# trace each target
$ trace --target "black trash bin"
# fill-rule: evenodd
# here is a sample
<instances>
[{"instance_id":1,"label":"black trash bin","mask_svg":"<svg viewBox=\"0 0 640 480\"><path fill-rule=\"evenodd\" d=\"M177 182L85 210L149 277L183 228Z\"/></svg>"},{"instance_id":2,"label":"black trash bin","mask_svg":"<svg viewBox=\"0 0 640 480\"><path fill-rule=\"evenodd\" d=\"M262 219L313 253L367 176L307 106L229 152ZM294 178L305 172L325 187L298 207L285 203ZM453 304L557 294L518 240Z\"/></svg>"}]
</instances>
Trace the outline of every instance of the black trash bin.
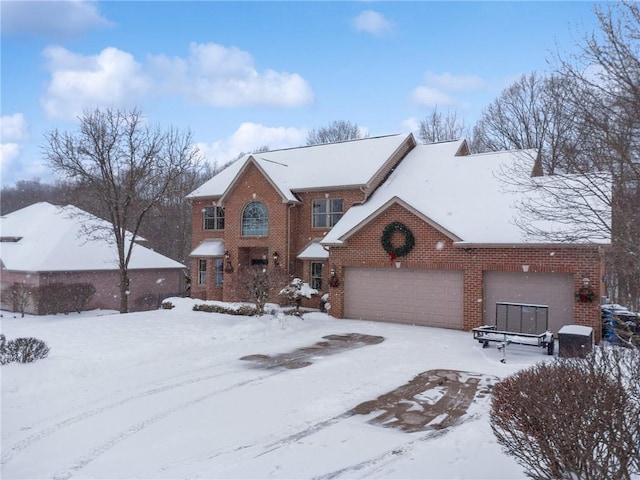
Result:
<instances>
[{"instance_id":1,"label":"black trash bin","mask_svg":"<svg viewBox=\"0 0 640 480\"><path fill-rule=\"evenodd\" d=\"M593 329L590 327L578 325L565 325L558 331L559 354L558 352L559 357L583 357L593 350Z\"/></svg>"}]
</instances>

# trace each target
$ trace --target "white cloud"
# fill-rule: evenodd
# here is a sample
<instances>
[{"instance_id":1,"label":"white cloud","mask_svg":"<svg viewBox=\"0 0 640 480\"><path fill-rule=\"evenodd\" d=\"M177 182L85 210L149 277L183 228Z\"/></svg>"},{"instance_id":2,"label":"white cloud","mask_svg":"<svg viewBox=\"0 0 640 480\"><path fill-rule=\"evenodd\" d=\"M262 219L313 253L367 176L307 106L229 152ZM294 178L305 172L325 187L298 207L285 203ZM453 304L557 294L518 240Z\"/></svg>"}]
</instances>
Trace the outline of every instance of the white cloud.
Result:
<instances>
[{"instance_id":1,"label":"white cloud","mask_svg":"<svg viewBox=\"0 0 640 480\"><path fill-rule=\"evenodd\" d=\"M411 132L416 132L420 129L419 128L420 121L414 117L409 117L411 118L405 119L402 123L401 121L401 126L404 131Z\"/></svg>"},{"instance_id":2,"label":"white cloud","mask_svg":"<svg viewBox=\"0 0 640 480\"><path fill-rule=\"evenodd\" d=\"M12 115L3 115L0 119L0 171L2 183L5 184L7 179L12 179L14 171L20 169L19 161L22 150L21 143L28 139L28 129L23 113L17 113Z\"/></svg>"},{"instance_id":3,"label":"white cloud","mask_svg":"<svg viewBox=\"0 0 640 480\"><path fill-rule=\"evenodd\" d=\"M191 101L216 107L259 106L292 107L307 105L313 102L313 92L306 80L298 74L271 70L260 72L255 68L252 56L247 52L234 47L226 47L212 43L203 44L191 43L188 58L168 58L163 55L151 56L149 60L151 69L157 77L163 91L180 93L187 96Z\"/></svg>"},{"instance_id":4,"label":"white cloud","mask_svg":"<svg viewBox=\"0 0 640 480\"><path fill-rule=\"evenodd\" d=\"M353 21L353 25L356 30L369 33L375 36L381 36L387 34L392 33L395 25L381 14L372 10L367 10L360 13Z\"/></svg>"},{"instance_id":5,"label":"white cloud","mask_svg":"<svg viewBox=\"0 0 640 480\"><path fill-rule=\"evenodd\" d=\"M6 179L12 176L10 172L14 170L16 166L16 163L20 155L20 146L16 143L2 143L0 146L0 169L2 176L2 183L4 184Z\"/></svg>"},{"instance_id":6,"label":"white cloud","mask_svg":"<svg viewBox=\"0 0 640 480\"><path fill-rule=\"evenodd\" d=\"M131 54L111 47L103 49L98 55L86 56L76 54L62 47L47 47L42 54L47 58L51 75L51 80L41 101L46 114L53 118L74 118L81 114L86 108L126 106L139 101L140 97L149 93L151 88L150 80Z\"/></svg>"},{"instance_id":7,"label":"white cloud","mask_svg":"<svg viewBox=\"0 0 640 480\"><path fill-rule=\"evenodd\" d=\"M455 103L455 99L442 90L426 86L420 86L413 90L412 97L413 101L419 104L427 106L452 105Z\"/></svg>"},{"instance_id":8,"label":"white cloud","mask_svg":"<svg viewBox=\"0 0 640 480\"><path fill-rule=\"evenodd\" d=\"M216 163L220 166L236 158L241 153L247 153L267 145L270 150L283 148L296 147L304 144L308 133L306 129L300 129L289 127L269 127L259 124L247 122L241 124L235 132L228 139L211 143L198 143L198 147L208 162L212 164Z\"/></svg>"},{"instance_id":9,"label":"white cloud","mask_svg":"<svg viewBox=\"0 0 640 480\"><path fill-rule=\"evenodd\" d=\"M425 75L424 84L419 86L414 89L411 96L413 101L417 104L430 107L441 106L461 105L463 103L452 93L464 93L485 88L486 84L482 79L474 75L455 75L447 72L440 74L429 72Z\"/></svg>"},{"instance_id":10,"label":"white cloud","mask_svg":"<svg viewBox=\"0 0 640 480\"><path fill-rule=\"evenodd\" d=\"M482 79L474 75L454 75L447 72L440 74L436 74L432 72L428 72L425 76L425 81L427 85L449 91L466 91L484 88L486 84Z\"/></svg>"},{"instance_id":11,"label":"white cloud","mask_svg":"<svg viewBox=\"0 0 640 480\"><path fill-rule=\"evenodd\" d=\"M91 29L111 27L112 23L100 14L96 2L75 0L71 1L22 1L2 1L1 27L3 35L12 35L31 34L57 38L65 38L79 35Z\"/></svg>"},{"instance_id":12,"label":"white cloud","mask_svg":"<svg viewBox=\"0 0 640 480\"><path fill-rule=\"evenodd\" d=\"M101 107L126 107L139 106L142 98L151 95L181 95L195 103L218 107L254 106L297 107L313 103L313 93L308 83L298 74L269 70L257 72L250 54L234 47L229 48L215 44L192 44L187 58L150 55L146 65L138 63L130 53L111 47L106 48L96 55L83 55L72 52L62 47L49 47L42 51L52 75L40 103L50 118L74 119L86 109Z\"/></svg>"},{"instance_id":13,"label":"white cloud","mask_svg":"<svg viewBox=\"0 0 640 480\"><path fill-rule=\"evenodd\" d=\"M17 113L12 115L3 115L0 119L0 137L2 142L16 142L23 141L28 139L28 130L26 121L22 113Z\"/></svg>"}]
</instances>

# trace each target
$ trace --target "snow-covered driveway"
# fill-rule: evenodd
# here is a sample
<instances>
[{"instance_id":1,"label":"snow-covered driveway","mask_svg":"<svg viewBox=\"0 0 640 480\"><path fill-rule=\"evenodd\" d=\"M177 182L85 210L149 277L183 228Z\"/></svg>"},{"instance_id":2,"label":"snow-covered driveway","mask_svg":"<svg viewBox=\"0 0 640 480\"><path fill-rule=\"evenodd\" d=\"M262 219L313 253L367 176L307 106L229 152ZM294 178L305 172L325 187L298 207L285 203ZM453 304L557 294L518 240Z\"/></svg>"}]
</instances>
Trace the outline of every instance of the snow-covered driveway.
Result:
<instances>
[{"instance_id":1,"label":"snow-covered driveway","mask_svg":"<svg viewBox=\"0 0 640 480\"><path fill-rule=\"evenodd\" d=\"M501 354L494 348L484 350L465 332L371 322L338 320L316 312L301 318L276 315L248 318L191 311L191 299L175 299L176 309L123 315L32 317L21 319L5 313L1 329L8 339L31 335L45 340L52 349L48 358L28 365L10 364L2 367L2 478L88 478L119 479L144 478L430 478L524 479L521 467L500 451L488 424L489 395L475 395L462 417L451 423L429 418L432 427L408 431L391 426L384 415L366 408L377 399L389 402L390 393L429 371L461 371L460 377L485 384L547 357L539 349L515 346L508 351L506 364L500 363ZM385 338L379 342L362 342L328 353L308 349L330 338L340 341L352 333ZM432 384L403 408L414 413L407 418L420 420L416 412L444 395L441 381ZM292 368L260 362L258 355L276 358L303 349L305 364ZM427 373L424 379L438 379Z\"/></svg>"}]
</instances>

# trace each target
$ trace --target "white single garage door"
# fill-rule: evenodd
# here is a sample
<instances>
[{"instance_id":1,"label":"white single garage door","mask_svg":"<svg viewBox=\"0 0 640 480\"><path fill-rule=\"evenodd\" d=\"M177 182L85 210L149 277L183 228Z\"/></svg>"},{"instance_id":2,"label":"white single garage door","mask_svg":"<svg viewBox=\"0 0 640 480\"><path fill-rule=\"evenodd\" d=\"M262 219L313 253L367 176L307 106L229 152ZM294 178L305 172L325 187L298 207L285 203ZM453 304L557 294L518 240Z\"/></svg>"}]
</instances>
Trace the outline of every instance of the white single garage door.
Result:
<instances>
[{"instance_id":1,"label":"white single garage door","mask_svg":"<svg viewBox=\"0 0 640 480\"><path fill-rule=\"evenodd\" d=\"M575 323L573 317L574 304L573 283L573 275L567 274L539 273L493 272L484 272L484 324L494 324L496 312L495 308L496 302L504 302L545 305L549 307L548 313L549 317L549 328L555 335L563 325Z\"/></svg>"},{"instance_id":2,"label":"white single garage door","mask_svg":"<svg viewBox=\"0 0 640 480\"><path fill-rule=\"evenodd\" d=\"M455 271L400 269L390 268L347 268L345 274L345 318L385 321L458 329L463 329L463 272Z\"/></svg>"}]
</instances>

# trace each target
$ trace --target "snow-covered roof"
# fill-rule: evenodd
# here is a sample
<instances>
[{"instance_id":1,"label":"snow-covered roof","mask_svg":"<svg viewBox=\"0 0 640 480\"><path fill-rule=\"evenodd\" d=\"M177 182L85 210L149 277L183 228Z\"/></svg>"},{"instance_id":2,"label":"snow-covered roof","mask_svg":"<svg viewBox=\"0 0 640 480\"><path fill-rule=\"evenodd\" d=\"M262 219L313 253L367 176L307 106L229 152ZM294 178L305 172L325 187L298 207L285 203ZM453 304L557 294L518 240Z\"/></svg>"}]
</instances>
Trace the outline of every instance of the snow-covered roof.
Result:
<instances>
[{"instance_id":1,"label":"snow-covered roof","mask_svg":"<svg viewBox=\"0 0 640 480\"><path fill-rule=\"evenodd\" d=\"M224 252L224 243L222 240L208 239L204 239L190 254L190 256L199 257L219 257L223 256Z\"/></svg>"},{"instance_id":2,"label":"snow-covered roof","mask_svg":"<svg viewBox=\"0 0 640 480\"><path fill-rule=\"evenodd\" d=\"M320 243L320 239L312 242L301 251L297 258L301 260L326 259L329 257L329 253Z\"/></svg>"},{"instance_id":3,"label":"snow-covered roof","mask_svg":"<svg viewBox=\"0 0 640 480\"><path fill-rule=\"evenodd\" d=\"M118 269L117 252L115 245L106 238L88 239L86 226L92 223L104 226L109 223L73 206L59 207L46 202L40 202L0 217L0 234L2 238L0 245L0 260L4 269L31 272L110 270ZM183 264L135 243L128 269L135 269L186 268Z\"/></svg>"},{"instance_id":4,"label":"snow-covered roof","mask_svg":"<svg viewBox=\"0 0 640 480\"><path fill-rule=\"evenodd\" d=\"M412 135L393 135L367 138L342 142L302 147L246 155L232 164L187 196L192 199L201 198L220 198L231 187L241 172L252 162L264 173L274 186L287 201L297 201L293 192L317 189L326 189L367 185L405 143L414 141Z\"/></svg>"},{"instance_id":5,"label":"snow-covered roof","mask_svg":"<svg viewBox=\"0 0 640 480\"><path fill-rule=\"evenodd\" d=\"M526 197L540 195L538 191L519 191L506 183L500 172L518 162L526 175L532 171L537 152L533 150L523 150L456 156L463 144L461 140L432 144L418 145L408 154L387 179L364 204L350 208L322 241L322 245L341 245L348 237L394 202L401 204L447 235L459 244L493 244L552 243L527 235L517 224L516 220L523 217L519 206ZM565 230L570 227L561 223L554 224L547 221L539 220L540 226L558 232ZM581 239L585 243L609 243L608 238Z\"/></svg>"}]
</instances>

